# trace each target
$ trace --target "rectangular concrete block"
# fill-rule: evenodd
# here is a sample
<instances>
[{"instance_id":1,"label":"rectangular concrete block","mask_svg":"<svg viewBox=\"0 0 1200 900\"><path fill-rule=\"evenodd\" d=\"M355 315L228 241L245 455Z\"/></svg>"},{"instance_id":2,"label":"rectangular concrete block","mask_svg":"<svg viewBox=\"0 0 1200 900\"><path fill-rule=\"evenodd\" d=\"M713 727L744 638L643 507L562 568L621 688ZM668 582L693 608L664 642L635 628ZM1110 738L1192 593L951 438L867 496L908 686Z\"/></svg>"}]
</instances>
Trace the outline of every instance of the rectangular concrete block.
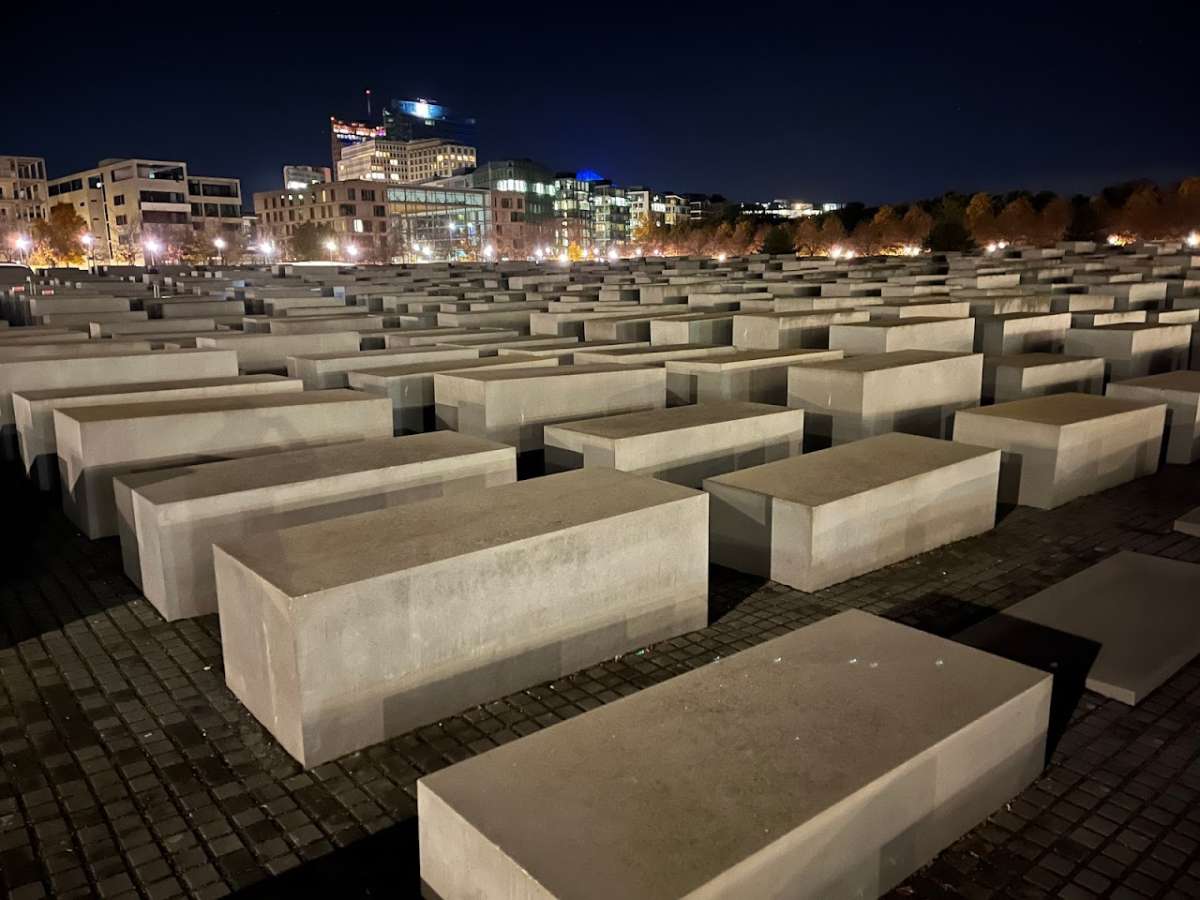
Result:
<instances>
[{"instance_id":1,"label":"rectangular concrete block","mask_svg":"<svg viewBox=\"0 0 1200 900\"><path fill-rule=\"evenodd\" d=\"M869 322L870 316L866 310L833 310L835 311L738 314L733 319L733 344L740 349L775 349L806 348L829 349L830 327L837 325Z\"/></svg>"},{"instance_id":2,"label":"rectangular concrete block","mask_svg":"<svg viewBox=\"0 0 1200 900\"><path fill-rule=\"evenodd\" d=\"M362 441L156 471L131 489L131 518L122 524L121 545L132 544L130 558L137 561L137 580L150 603L169 621L218 612L212 557L212 544L248 541L271 531L509 483L516 480L515 451L510 447L450 432Z\"/></svg>"},{"instance_id":3,"label":"rectangular concrete block","mask_svg":"<svg viewBox=\"0 0 1200 900\"><path fill-rule=\"evenodd\" d=\"M54 410L60 408L192 399L196 398L298 392L304 388L300 381L273 375L233 376L177 381L145 382L21 391L13 394L14 413L22 460L27 473L45 490L51 490L57 479L56 445L54 427Z\"/></svg>"},{"instance_id":4,"label":"rectangular concrete block","mask_svg":"<svg viewBox=\"0 0 1200 900\"><path fill-rule=\"evenodd\" d=\"M1105 364L1103 358L1076 357L1055 353L1025 353L1012 355L984 356L983 400L998 403L1047 394L1076 392L1098 394L1103 393Z\"/></svg>"},{"instance_id":5,"label":"rectangular concrete block","mask_svg":"<svg viewBox=\"0 0 1200 900\"><path fill-rule=\"evenodd\" d=\"M979 318L975 334L975 350L990 355L1013 355L1027 353L1056 353L1062 350L1067 332L1072 326L1072 315L1065 313L1022 313Z\"/></svg>"},{"instance_id":6,"label":"rectangular concrete block","mask_svg":"<svg viewBox=\"0 0 1200 900\"><path fill-rule=\"evenodd\" d=\"M958 635L955 639L988 651L1029 642L1023 635L1027 623L1076 640L1075 656L1084 656L1083 648L1091 648L1084 678L1087 689L1130 705L1137 705L1200 653L1200 565L1123 550L1012 606ZM1075 660L1062 658L1057 668L1064 673Z\"/></svg>"},{"instance_id":7,"label":"rectangular concrete block","mask_svg":"<svg viewBox=\"0 0 1200 900\"><path fill-rule=\"evenodd\" d=\"M714 562L807 591L815 591L943 545L990 530L994 526L1000 454L993 450L900 433L889 433L705 480L704 488L711 496L711 554Z\"/></svg>"},{"instance_id":8,"label":"rectangular concrete block","mask_svg":"<svg viewBox=\"0 0 1200 900\"><path fill-rule=\"evenodd\" d=\"M775 351L740 351L711 358L674 359L666 362L668 403L674 405L722 401L738 401L787 405L787 370L789 366L844 358L843 350L800 349Z\"/></svg>"},{"instance_id":9,"label":"rectangular concrete block","mask_svg":"<svg viewBox=\"0 0 1200 900\"><path fill-rule=\"evenodd\" d=\"M1101 491L1157 471L1167 406L1079 393L1065 393L1008 402L958 413L954 425L954 440L977 446L993 447L1004 451L1000 501L1049 509L1084 495Z\"/></svg>"},{"instance_id":10,"label":"rectangular concrete block","mask_svg":"<svg viewBox=\"0 0 1200 900\"><path fill-rule=\"evenodd\" d=\"M972 318L942 318L915 317L911 318L879 319L859 323L831 325L829 332L829 348L841 349L848 354L876 354L907 350L926 350L944 352L972 352L974 348L976 321Z\"/></svg>"},{"instance_id":11,"label":"rectangular concrete block","mask_svg":"<svg viewBox=\"0 0 1200 900\"><path fill-rule=\"evenodd\" d=\"M214 556L226 677L230 689L298 761L314 766L482 702L699 627L707 623L707 496L664 482L597 467L286 529L234 544L218 543Z\"/></svg>"},{"instance_id":12,"label":"rectangular concrete block","mask_svg":"<svg viewBox=\"0 0 1200 900\"><path fill-rule=\"evenodd\" d=\"M78 407L54 410L55 430L64 511L90 539L118 534L118 524L112 485L112 477L127 472L285 449L391 436L391 408L386 399L347 390L321 391Z\"/></svg>"},{"instance_id":13,"label":"rectangular concrete block","mask_svg":"<svg viewBox=\"0 0 1200 900\"><path fill-rule=\"evenodd\" d=\"M893 431L936 437L949 437L952 420L957 410L978 406L981 394L983 359L982 354L959 354L917 350L909 350L790 367L788 375L788 405L806 410L806 432L816 445L842 443Z\"/></svg>"},{"instance_id":14,"label":"rectangular concrete block","mask_svg":"<svg viewBox=\"0 0 1200 900\"><path fill-rule=\"evenodd\" d=\"M1106 396L1147 403L1164 403L1167 407L1167 442L1165 458L1168 463L1186 465L1200 460L1200 371L1176 371L1109 383Z\"/></svg>"},{"instance_id":15,"label":"rectangular concrete block","mask_svg":"<svg viewBox=\"0 0 1200 900\"><path fill-rule=\"evenodd\" d=\"M198 348L230 349L236 352L240 371L250 374L265 372L286 373L288 356L340 352L357 352L360 346L358 334L350 330L332 333L286 335L226 333L199 337L195 341Z\"/></svg>"},{"instance_id":16,"label":"rectangular concrete block","mask_svg":"<svg viewBox=\"0 0 1200 900\"><path fill-rule=\"evenodd\" d=\"M1043 768L1051 691L1050 675L859 611L846 612L735 654L425 777L418 782L418 822L422 880L442 900L503 896L512 900L670 900L674 898L791 898L876 897L884 894L1028 786Z\"/></svg>"},{"instance_id":17,"label":"rectangular concrete block","mask_svg":"<svg viewBox=\"0 0 1200 900\"><path fill-rule=\"evenodd\" d=\"M1187 368L1191 337L1191 327L1185 324L1157 325L1131 323L1083 329L1073 328L1068 331L1065 343L1065 352L1070 355L1103 357L1106 361L1106 374L1109 380L1123 380Z\"/></svg>"},{"instance_id":18,"label":"rectangular concrete block","mask_svg":"<svg viewBox=\"0 0 1200 900\"><path fill-rule=\"evenodd\" d=\"M547 467L557 469L602 466L658 478L698 489L705 478L800 454L804 437L803 411L763 404L739 402L715 402L704 404L615 415L545 427L544 434Z\"/></svg>"},{"instance_id":19,"label":"rectangular concrete block","mask_svg":"<svg viewBox=\"0 0 1200 900\"><path fill-rule=\"evenodd\" d=\"M548 368L512 368L471 370L434 374L435 413L440 426L515 446L519 452L542 450L544 426L577 419L665 407L666 397L666 372L661 368L613 365L579 365Z\"/></svg>"},{"instance_id":20,"label":"rectangular concrete block","mask_svg":"<svg viewBox=\"0 0 1200 900\"><path fill-rule=\"evenodd\" d=\"M287 357L288 376L301 379L306 390L344 388L349 385L348 372L440 361L465 361L479 358L479 351L474 348L427 345L425 346L375 350L301 355Z\"/></svg>"},{"instance_id":21,"label":"rectangular concrete block","mask_svg":"<svg viewBox=\"0 0 1200 900\"><path fill-rule=\"evenodd\" d=\"M711 313L680 316L653 320L650 324L650 341L652 345L669 345L692 344L725 345L732 344L732 314Z\"/></svg>"}]
</instances>

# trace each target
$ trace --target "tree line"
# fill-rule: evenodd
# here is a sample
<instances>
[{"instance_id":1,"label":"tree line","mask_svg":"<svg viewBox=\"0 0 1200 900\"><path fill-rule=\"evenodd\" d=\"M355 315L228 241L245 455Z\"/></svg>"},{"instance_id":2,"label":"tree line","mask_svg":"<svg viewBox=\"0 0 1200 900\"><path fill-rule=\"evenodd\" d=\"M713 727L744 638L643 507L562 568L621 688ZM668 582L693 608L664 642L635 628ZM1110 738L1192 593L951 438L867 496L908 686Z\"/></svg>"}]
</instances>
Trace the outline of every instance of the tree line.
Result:
<instances>
[{"instance_id":1,"label":"tree line","mask_svg":"<svg viewBox=\"0 0 1200 900\"><path fill-rule=\"evenodd\" d=\"M785 221L739 215L735 207L712 219L679 221L669 226L651 216L635 227L631 242L643 253L669 255L742 255L755 252L796 253L808 256L853 253L860 255L915 253L922 250L959 251L990 247L1001 242L1046 247L1066 239L1084 241L1181 239L1200 229L1200 177L1192 177L1165 188L1145 180L1107 187L1095 196L1078 195L1068 198L1052 193L1013 192L1005 195L947 193L938 198L873 208L854 202L835 212Z\"/></svg>"}]
</instances>

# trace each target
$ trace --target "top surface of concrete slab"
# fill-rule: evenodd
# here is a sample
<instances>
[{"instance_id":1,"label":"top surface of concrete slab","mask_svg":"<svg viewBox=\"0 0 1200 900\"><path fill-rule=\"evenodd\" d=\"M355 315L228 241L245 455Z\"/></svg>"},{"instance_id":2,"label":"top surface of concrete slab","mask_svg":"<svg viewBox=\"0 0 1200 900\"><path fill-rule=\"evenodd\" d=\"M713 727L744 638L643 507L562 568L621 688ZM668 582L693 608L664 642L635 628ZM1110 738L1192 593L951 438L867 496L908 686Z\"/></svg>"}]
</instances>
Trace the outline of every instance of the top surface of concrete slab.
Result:
<instances>
[{"instance_id":1,"label":"top surface of concrete slab","mask_svg":"<svg viewBox=\"0 0 1200 900\"><path fill-rule=\"evenodd\" d=\"M749 402L708 402L698 404L577 420L556 425L556 429L578 432L603 438L617 439L633 437L769 415L795 413L793 409L774 405Z\"/></svg>"},{"instance_id":2,"label":"top surface of concrete slab","mask_svg":"<svg viewBox=\"0 0 1200 900\"><path fill-rule=\"evenodd\" d=\"M839 324L838 327L851 328L898 329L937 325L947 328L963 328L962 322L969 317L956 318L934 317L909 317L907 318L884 318L858 322Z\"/></svg>"},{"instance_id":3,"label":"top surface of concrete slab","mask_svg":"<svg viewBox=\"0 0 1200 900\"><path fill-rule=\"evenodd\" d=\"M15 392L28 401L35 402L67 398L78 398L116 394L132 394L236 384L283 384L293 380L281 375L261 374L257 375L232 376L171 381L121 383L108 385L36 390L20 390Z\"/></svg>"},{"instance_id":4,"label":"top surface of concrete slab","mask_svg":"<svg viewBox=\"0 0 1200 900\"><path fill-rule=\"evenodd\" d=\"M963 410L961 414L966 414L1024 421L1057 426L1064 426L1147 408L1155 404L1082 393L1062 393L1015 400L990 406Z\"/></svg>"},{"instance_id":5,"label":"top surface of concrete slab","mask_svg":"<svg viewBox=\"0 0 1200 900\"><path fill-rule=\"evenodd\" d=\"M991 641L979 641L977 636L997 634L1005 627L1005 619L1022 619L1095 643L1097 654L1087 674L1087 688L1123 702L1136 704L1200 652L1200 565L1127 551L1122 551L1008 608L997 616L969 629L958 637L976 646L991 647Z\"/></svg>"},{"instance_id":6,"label":"top surface of concrete slab","mask_svg":"<svg viewBox=\"0 0 1200 900\"><path fill-rule=\"evenodd\" d=\"M846 443L823 450L717 476L709 481L809 506L817 506L868 491L969 459L997 452L995 450L919 436L893 432Z\"/></svg>"},{"instance_id":7,"label":"top surface of concrete slab","mask_svg":"<svg viewBox=\"0 0 1200 900\"><path fill-rule=\"evenodd\" d=\"M410 465L452 457L489 452L513 454L512 447L450 431L440 431L403 437L385 438L280 452L264 457L259 456L215 462L188 468L186 474L140 487L136 493L156 505L339 476L360 471Z\"/></svg>"},{"instance_id":8,"label":"top surface of concrete slab","mask_svg":"<svg viewBox=\"0 0 1200 900\"><path fill-rule=\"evenodd\" d=\"M1200 393L1200 371L1190 370L1176 370L1132 379L1119 381L1113 383L1135 387L1190 393Z\"/></svg>"},{"instance_id":9,"label":"top surface of concrete slab","mask_svg":"<svg viewBox=\"0 0 1200 900\"><path fill-rule=\"evenodd\" d=\"M1044 352L1031 352L1033 353L998 355L985 355L985 366L1021 368L1031 368L1050 365L1055 365L1101 359L1100 357L1073 356L1063 354Z\"/></svg>"},{"instance_id":10,"label":"top surface of concrete slab","mask_svg":"<svg viewBox=\"0 0 1200 900\"><path fill-rule=\"evenodd\" d=\"M651 367L644 367L614 364L583 364L583 365L518 368L495 368L489 369L482 367L480 371L470 371L438 373L479 381L505 381L575 376L604 373L625 372L632 372Z\"/></svg>"},{"instance_id":11,"label":"top surface of concrete slab","mask_svg":"<svg viewBox=\"0 0 1200 900\"><path fill-rule=\"evenodd\" d=\"M698 491L597 466L538 478L467 494L449 496L390 509L296 527L223 549L289 596L297 597L569 528L664 503L695 497Z\"/></svg>"},{"instance_id":12,"label":"top surface of concrete slab","mask_svg":"<svg viewBox=\"0 0 1200 900\"><path fill-rule=\"evenodd\" d=\"M581 345L577 348L577 352L591 352L607 356L620 357L648 355L654 355L691 350L719 350L723 348L717 345L697 344L666 344L650 346L619 347L612 349L605 349L599 348L594 345Z\"/></svg>"},{"instance_id":13,"label":"top surface of concrete slab","mask_svg":"<svg viewBox=\"0 0 1200 900\"><path fill-rule=\"evenodd\" d=\"M977 354L941 351L917 350L902 350L876 354L870 354L842 359L836 359L825 361L816 361L805 367L818 367L823 370L828 369L855 372L870 372L973 356Z\"/></svg>"},{"instance_id":14,"label":"top surface of concrete slab","mask_svg":"<svg viewBox=\"0 0 1200 900\"><path fill-rule=\"evenodd\" d=\"M289 406L315 405L381 399L375 395L346 389L325 390L259 395L235 396L166 401L137 404L117 404L59 409L58 413L81 422L87 422L220 412L254 409L268 409Z\"/></svg>"},{"instance_id":15,"label":"top surface of concrete slab","mask_svg":"<svg viewBox=\"0 0 1200 900\"><path fill-rule=\"evenodd\" d=\"M820 360L837 360L843 358L845 352L840 350L806 349L797 348L780 350L741 350L712 357L671 360L665 364L669 371L684 371L700 373L719 372L729 369L754 368L755 364L768 365L773 363L783 365L791 361L802 362Z\"/></svg>"},{"instance_id":16,"label":"top surface of concrete slab","mask_svg":"<svg viewBox=\"0 0 1200 900\"><path fill-rule=\"evenodd\" d=\"M842 613L726 658L424 778L423 783L520 866L551 896L583 899L684 897L1010 700L1044 685L1045 673L861 612Z\"/></svg>"}]
</instances>

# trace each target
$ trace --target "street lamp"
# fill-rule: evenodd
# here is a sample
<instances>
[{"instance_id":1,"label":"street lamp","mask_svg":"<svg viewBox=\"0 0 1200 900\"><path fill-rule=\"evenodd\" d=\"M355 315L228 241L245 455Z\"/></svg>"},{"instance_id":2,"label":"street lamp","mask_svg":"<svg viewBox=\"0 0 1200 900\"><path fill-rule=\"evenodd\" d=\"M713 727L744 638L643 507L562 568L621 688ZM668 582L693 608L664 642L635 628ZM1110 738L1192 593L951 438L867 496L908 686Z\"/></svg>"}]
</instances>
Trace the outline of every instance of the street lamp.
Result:
<instances>
[{"instance_id":1,"label":"street lamp","mask_svg":"<svg viewBox=\"0 0 1200 900\"><path fill-rule=\"evenodd\" d=\"M13 243L19 255L23 255L28 266L29 252L31 245L30 239L24 235L19 235L14 238Z\"/></svg>"},{"instance_id":2,"label":"street lamp","mask_svg":"<svg viewBox=\"0 0 1200 900\"><path fill-rule=\"evenodd\" d=\"M144 251L149 254L151 268L155 267L155 257L162 249L162 243L153 238L146 238L143 242Z\"/></svg>"},{"instance_id":3,"label":"street lamp","mask_svg":"<svg viewBox=\"0 0 1200 900\"><path fill-rule=\"evenodd\" d=\"M345 251L352 261L357 259L360 252L359 248L354 244L346 244Z\"/></svg>"},{"instance_id":4,"label":"street lamp","mask_svg":"<svg viewBox=\"0 0 1200 900\"><path fill-rule=\"evenodd\" d=\"M222 237L217 237L213 239L213 244L217 251L217 257L219 261L223 263L223 251L226 246L226 242Z\"/></svg>"},{"instance_id":5,"label":"street lamp","mask_svg":"<svg viewBox=\"0 0 1200 900\"><path fill-rule=\"evenodd\" d=\"M483 253L486 258L490 260L495 256L495 249L490 243L483 248Z\"/></svg>"},{"instance_id":6,"label":"street lamp","mask_svg":"<svg viewBox=\"0 0 1200 900\"><path fill-rule=\"evenodd\" d=\"M616 261L619 257L616 247L610 247L607 253L607 256L610 261Z\"/></svg>"},{"instance_id":7,"label":"street lamp","mask_svg":"<svg viewBox=\"0 0 1200 900\"><path fill-rule=\"evenodd\" d=\"M1186 239L1187 247L1194 248L1200 247L1200 232L1194 231L1187 235Z\"/></svg>"},{"instance_id":8,"label":"street lamp","mask_svg":"<svg viewBox=\"0 0 1200 900\"><path fill-rule=\"evenodd\" d=\"M324 244L325 249L331 254L331 259L336 252L337 248L337 244L335 240L331 239L325 241Z\"/></svg>"},{"instance_id":9,"label":"street lamp","mask_svg":"<svg viewBox=\"0 0 1200 900\"><path fill-rule=\"evenodd\" d=\"M85 232L80 239L85 248L89 270L93 269L93 248L95 239L93 235Z\"/></svg>"}]
</instances>

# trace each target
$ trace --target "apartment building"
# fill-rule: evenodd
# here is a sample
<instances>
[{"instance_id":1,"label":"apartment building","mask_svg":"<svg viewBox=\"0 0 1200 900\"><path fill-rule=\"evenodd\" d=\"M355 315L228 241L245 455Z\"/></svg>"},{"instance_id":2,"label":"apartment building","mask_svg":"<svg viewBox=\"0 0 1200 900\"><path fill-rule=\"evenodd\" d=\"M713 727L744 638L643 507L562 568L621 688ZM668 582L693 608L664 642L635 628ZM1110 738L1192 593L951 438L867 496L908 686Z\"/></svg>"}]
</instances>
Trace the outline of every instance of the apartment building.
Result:
<instances>
[{"instance_id":1,"label":"apartment building","mask_svg":"<svg viewBox=\"0 0 1200 900\"><path fill-rule=\"evenodd\" d=\"M31 223L48 216L47 189L44 159L39 157L0 155L0 233L27 229Z\"/></svg>"},{"instance_id":2,"label":"apartment building","mask_svg":"<svg viewBox=\"0 0 1200 900\"><path fill-rule=\"evenodd\" d=\"M337 165L337 181L364 180L388 182L395 184L410 184L451 176L458 170L475 167L476 161L476 148L439 138L406 141L372 139L342 147Z\"/></svg>"}]
</instances>

